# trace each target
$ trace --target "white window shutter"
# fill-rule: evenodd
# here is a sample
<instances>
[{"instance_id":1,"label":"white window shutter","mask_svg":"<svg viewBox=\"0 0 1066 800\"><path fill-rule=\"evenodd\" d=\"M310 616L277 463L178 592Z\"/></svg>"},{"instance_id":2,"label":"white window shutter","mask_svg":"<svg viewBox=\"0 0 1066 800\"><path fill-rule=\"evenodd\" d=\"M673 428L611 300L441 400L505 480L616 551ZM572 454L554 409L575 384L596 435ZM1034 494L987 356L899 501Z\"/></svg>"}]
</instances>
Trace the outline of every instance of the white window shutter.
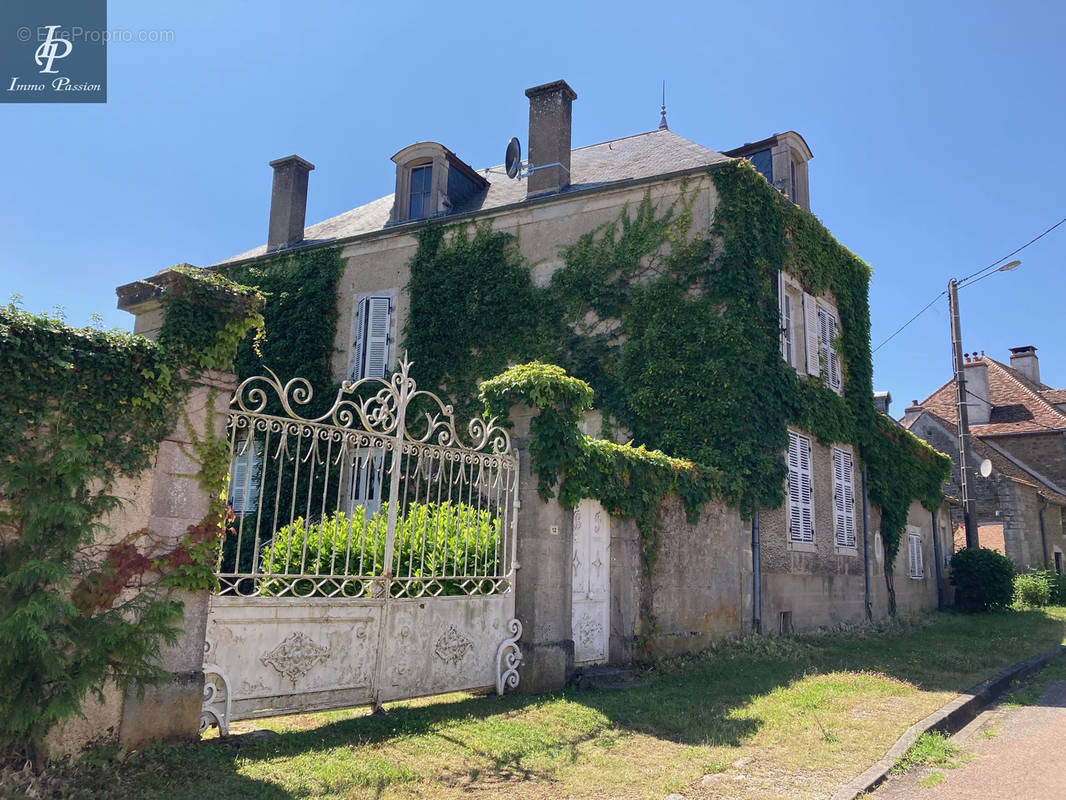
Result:
<instances>
[{"instance_id":1,"label":"white window shutter","mask_svg":"<svg viewBox=\"0 0 1066 800\"><path fill-rule=\"evenodd\" d=\"M835 316L826 312L827 325L826 361L829 372L829 386L836 392L840 392L842 380L840 360L835 347L835 341L838 332L838 328Z\"/></svg>"},{"instance_id":2,"label":"white window shutter","mask_svg":"<svg viewBox=\"0 0 1066 800\"><path fill-rule=\"evenodd\" d=\"M843 451L843 460L842 471L844 486L845 539L845 547L856 547L856 532L854 506L853 460L851 453Z\"/></svg>"},{"instance_id":3,"label":"white window shutter","mask_svg":"<svg viewBox=\"0 0 1066 800\"><path fill-rule=\"evenodd\" d=\"M363 297L356 300L355 309L355 340L353 344L353 355L351 380L357 381L363 378L363 366L365 362L365 327L367 315L368 297Z\"/></svg>"},{"instance_id":4,"label":"white window shutter","mask_svg":"<svg viewBox=\"0 0 1066 800\"><path fill-rule=\"evenodd\" d=\"M779 304L779 309L781 330L779 340L780 348L782 356L787 363L789 361L786 307L787 298L785 288L784 275L783 271L779 271L777 277L777 293Z\"/></svg>"},{"instance_id":5,"label":"white window shutter","mask_svg":"<svg viewBox=\"0 0 1066 800\"><path fill-rule=\"evenodd\" d=\"M800 437L796 433L789 431L788 471L789 535L792 541L802 541L801 514L800 467Z\"/></svg>"},{"instance_id":6,"label":"white window shutter","mask_svg":"<svg viewBox=\"0 0 1066 800\"><path fill-rule=\"evenodd\" d=\"M369 297L369 304L366 345L365 377L386 378L389 358L388 350L390 322L391 302L389 297Z\"/></svg>"},{"instance_id":7,"label":"white window shutter","mask_svg":"<svg viewBox=\"0 0 1066 800\"><path fill-rule=\"evenodd\" d=\"M801 521L803 541L808 542L813 542L814 538L812 470L811 463L811 449L810 440L806 437L800 437L800 479L801 501Z\"/></svg>"},{"instance_id":8,"label":"white window shutter","mask_svg":"<svg viewBox=\"0 0 1066 800\"><path fill-rule=\"evenodd\" d=\"M820 375L817 305L813 296L804 292L802 301L803 305L804 326L806 345L806 366L808 374L816 376Z\"/></svg>"},{"instance_id":9,"label":"white window shutter","mask_svg":"<svg viewBox=\"0 0 1066 800\"><path fill-rule=\"evenodd\" d=\"M352 380L358 380L371 377L376 378L386 377L389 360L389 336L391 317L391 299L387 296L367 296L359 299L357 307Z\"/></svg>"}]
</instances>

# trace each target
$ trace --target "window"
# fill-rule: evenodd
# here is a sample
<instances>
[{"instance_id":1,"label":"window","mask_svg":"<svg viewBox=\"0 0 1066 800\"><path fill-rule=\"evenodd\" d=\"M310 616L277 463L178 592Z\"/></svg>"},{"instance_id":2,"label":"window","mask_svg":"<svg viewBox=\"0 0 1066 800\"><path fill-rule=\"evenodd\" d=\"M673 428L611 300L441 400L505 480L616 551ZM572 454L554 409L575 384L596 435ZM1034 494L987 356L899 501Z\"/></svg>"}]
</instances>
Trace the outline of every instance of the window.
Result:
<instances>
[{"instance_id":1,"label":"window","mask_svg":"<svg viewBox=\"0 0 1066 800\"><path fill-rule=\"evenodd\" d=\"M355 318L355 332L351 378L356 381L366 378L385 378L389 362L389 337L391 313L391 298L387 296L363 296L356 301Z\"/></svg>"},{"instance_id":2,"label":"window","mask_svg":"<svg viewBox=\"0 0 1066 800\"><path fill-rule=\"evenodd\" d=\"M910 578L915 579L922 579L924 575L922 556L922 548L921 533L920 529L913 526L908 526L907 530L908 536L908 548L909 558Z\"/></svg>"},{"instance_id":3,"label":"window","mask_svg":"<svg viewBox=\"0 0 1066 800\"><path fill-rule=\"evenodd\" d=\"M782 357L791 366L795 366L792 333L792 299L787 290L783 272L778 272L778 289L779 307L781 319L781 337L780 342Z\"/></svg>"},{"instance_id":4,"label":"window","mask_svg":"<svg viewBox=\"0 0 1066 800\"><path fill-rule=\"evenodd\" d=\"M854 514L853 473L853 461L851 452L838 448L833 448L834 513L835 542L838 547L849 548L856 548L856 534Z\"/></svg>"},{"instance_id":5,"label":"window","mask_svg":"<svg viewBox=\"0 0 1066 800\"><path fill-rule=\"evenodd\" d=\"M432 208L431 202L432 182L432 163L411 168L410 175L408 210L407 219L412 220L425 218L430 215Z\"/></svg>"},{"instance_id":6,"label":"window","mask_svg":"<svg viewBox=\"0 0 1066 800\"><path fill-rule=\"evenodd\" d=\"M830 308L818 302L811 294L803 293L804 325L805 329L807 370L808 374L820 377L834 391L841 395L843 385L841 360L835 349L835 340L839 333L836 315Z\"/></svg>"},{"instance_id":7,"label":"window","mask_svg":"<svg viewBox=\"0 0 1066 800\"><path fill-rule=\"evenodd\" d=\"M384 485L386 478L384 452L384 448L357 448L349 464L350 476L348 483L347 512L352 515L357 507L360 507L369 515L380 511Z\"/></svg>"},{"instance_id":8,"label":"window","mask_svg":"<svg viewBox=\"0 0 1066 800\"><path fill-rule=\"evenodd\" d=\"M1063 555L1062 551L1055 549L1054 556L1055 572L1060 575L1064 574L1063 573Z\"/></svg>"},{"instance_id":9,"label":"window","mask_svg":"<svg viewBox=\"0 0 1066 800\"><path fill-rule=\"evenodd\" d=\"M230 480L227 496L231 507L236 514L254 513L257 509L260 489L261 453L254 440L250 442L247 438L242 438L235 443L230 469Z\"/></svg>"},{"instance_id":10,"label":"window","mask_svg":"<svg viewBox=\"0 0 1066 800\"><path fill-rule=\"evenodd\" d=\"M788 471L789 518L789 537L792 542L814 543L811 468L811 439L789 430Z\"/></svg>"}]
</instances>

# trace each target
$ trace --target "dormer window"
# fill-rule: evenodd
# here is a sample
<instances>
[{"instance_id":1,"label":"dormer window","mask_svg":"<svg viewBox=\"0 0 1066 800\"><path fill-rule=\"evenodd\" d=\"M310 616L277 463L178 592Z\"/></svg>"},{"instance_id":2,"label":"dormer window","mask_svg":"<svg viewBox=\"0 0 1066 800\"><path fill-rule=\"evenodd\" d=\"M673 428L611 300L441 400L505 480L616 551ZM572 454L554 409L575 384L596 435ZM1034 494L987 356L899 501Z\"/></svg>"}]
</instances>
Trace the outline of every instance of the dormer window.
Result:
<instances>
[{"instance_id":1,"label":"dormer window","mask_svg":"<svg viewBox=\"0 0 1066 800\"><path fill-rule=\"evenodd\" d=\"M411 220L421 219L429 215L431 207L432 181L432 162L423 165L412 167L410 173L410 192L407 218Z\"/></svg>"},{"instance_id":2,"label":"dormer window","mask_svg":"<svg viewBox=\"0 0 1066 800\"><path fill-rule=\"evenodd\" d=\"M420 142L405 148L391 158L397 164L396 189L390 224L420 220L451 213L488 186L488 182L451 152L436 142Z\"/></svg>"},{"instance_id":3,"label":"dormer window","mask_svg":"<svg viewBox=\"0 0 1066 800\"><path fill-rule=\"evenodd\" d=\"M792 130L764 140L725 152L726 156L747 158L770 184L787 196L792 202L809 211L810 206L809 201L808 162L812 157L812 153L801 136Z\"/></svg>"}]
</instances>

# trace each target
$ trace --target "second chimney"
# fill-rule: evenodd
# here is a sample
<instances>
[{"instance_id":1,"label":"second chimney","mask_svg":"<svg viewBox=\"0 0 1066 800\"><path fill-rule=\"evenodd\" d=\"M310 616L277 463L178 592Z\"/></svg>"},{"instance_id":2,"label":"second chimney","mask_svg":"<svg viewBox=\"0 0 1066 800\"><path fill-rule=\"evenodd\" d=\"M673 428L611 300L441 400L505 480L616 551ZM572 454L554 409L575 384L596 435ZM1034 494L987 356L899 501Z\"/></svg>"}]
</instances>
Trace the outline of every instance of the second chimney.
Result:
<instances>
[{"instance_id":1,"label":"second chimney","mask_svg":"<svg viewBox=\"0 0 1066 800\"><path fill-rule=\"evenodd\" d=\"M1039 386L1042 385L1040 379L1038 358L1036 354L1036 347L1032 345L1010 348L1010 366L1022 374L1031 381Z\"/></svg>"},{"instance_id":2,"label":"second chimney","mask_svg":"<svg viewBox=\"0 0 1066 800\"><path fill-rule=\"evenodd\" d=\"M530 101L529 124L529 163L534 169L527 182L527 197L561 191L570 184L571 150L572 103L578 96L563 79L528 89L524 92Z\"/></svg>"},{"instance_id":3,"label":"second chimney","mask_svg":"<svg viewBox=\"0 0 1066 800\"><path fill-rule=\"evenodd\" d=\"M267 250L272 251L292 246L302 241L304 237L305 218L308 183L308 173L315 168L313 164L295 155L269 162L274 171L270 210Z\"/></svg>"},{"instance_id":4,"label":"second chimney","mask_svg":"<svg viewBox=\"0 0 1066 800\"><path fill-rule=\"evenodd\" d=\"M963 365L967 396L963 399L967 404L968 420L970 424L983 425L989 422L991 413L990 392L987 363L979 358Z\"/></svg>"}]
</instances>

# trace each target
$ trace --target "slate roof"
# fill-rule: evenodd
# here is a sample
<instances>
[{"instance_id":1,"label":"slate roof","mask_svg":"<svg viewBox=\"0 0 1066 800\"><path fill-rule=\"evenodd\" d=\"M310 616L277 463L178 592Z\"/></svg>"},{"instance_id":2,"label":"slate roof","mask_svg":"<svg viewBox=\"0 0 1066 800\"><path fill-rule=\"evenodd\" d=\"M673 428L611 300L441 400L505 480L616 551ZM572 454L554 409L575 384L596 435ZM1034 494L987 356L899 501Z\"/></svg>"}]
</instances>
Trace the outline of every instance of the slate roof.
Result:
<instances>
[{"instance_id":1,"label":"slate roof","mask_svg":"<svg viewBox=\"0 0 1066 800\"><path fill-rule=\"evenodd\" d=\"M625 182L665 175L731 161L729 157L684 138L669 130L657 130L574 149L571 155L571 184L556 197L600 187L607 187ZM385 229L391 212L394 198L391 194L306 228L304 245L318 244ZM500 165L488 171L483 169L478 172L489 181L489 187L452 210L451 216L498 208L521 202L526 199L526 182L508 178ZM265 244L219 263L255 257L267 253Z\"/></svg>"},{"instance_id":2,"label":"slate roof","mask_svg":"<svg viewBox=\"0 0 1066 800\"><path fill-rule=\"evenodd\" d=\"M1032 487L1048 500L1059 505L1066 506L1066 495L1060 492L1056 486L1011 458L992 443L984 441L971 430L971 447L975 454L983 459L987 458L996 472L1017 483ZM951 436L958 437L957 425L927 407L922 411L931 417ZM905 418L902 425L909 430L922 414L916 414L909 419Z\"/></svg>"},{"instance_id":3,"label":"slate roof","mask_svg":"<svg viewBox=\"0 0 1066 800\"><path fill-rule=\"evenodd\" d=\"M1043 384L1036 384L1016 370L989 357L983 356L978 359L988 366L990 401L992 405L989 423L982 425L971 424L971 433L986 437L1066 430L1066 414L1055 406L1055 402L1066 402L1066 390L1055 390ZM954 380L950 380L919 404L946 420L956 420Z\"/></svg>"}]
</instances>

